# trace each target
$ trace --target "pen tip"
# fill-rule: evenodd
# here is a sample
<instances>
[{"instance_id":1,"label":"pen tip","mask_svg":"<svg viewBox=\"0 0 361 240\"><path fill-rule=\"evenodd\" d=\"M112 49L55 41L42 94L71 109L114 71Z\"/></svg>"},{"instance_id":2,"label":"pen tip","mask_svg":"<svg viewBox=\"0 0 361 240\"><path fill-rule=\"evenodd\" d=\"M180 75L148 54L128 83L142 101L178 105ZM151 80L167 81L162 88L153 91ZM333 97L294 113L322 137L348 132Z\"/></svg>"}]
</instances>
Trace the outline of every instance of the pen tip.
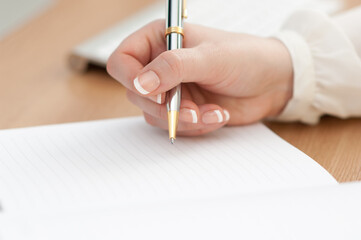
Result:
<instances>
[{"instance_id":1,"label":"pen tip","mask_svg":"<svg viewBox=\"0 0 361 240\"><path fill-rule=\"evenodd\" d=\"M174 144L175 140L174 138L170 138L171 145L172 144Z\"/></svg>"}]
</instances>

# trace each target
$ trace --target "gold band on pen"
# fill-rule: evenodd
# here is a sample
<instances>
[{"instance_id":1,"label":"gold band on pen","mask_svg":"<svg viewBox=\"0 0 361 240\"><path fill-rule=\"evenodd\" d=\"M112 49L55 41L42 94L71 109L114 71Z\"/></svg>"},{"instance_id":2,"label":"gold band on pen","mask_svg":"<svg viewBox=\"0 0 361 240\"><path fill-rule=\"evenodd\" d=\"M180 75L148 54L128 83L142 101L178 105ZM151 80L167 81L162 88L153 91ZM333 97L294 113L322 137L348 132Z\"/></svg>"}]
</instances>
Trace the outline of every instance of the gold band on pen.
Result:
<instances>
[{"instance_id":1,"label":"gold band on pen","mask_svg":"<svg viewBox=\"0 0 361 240\"><path fill-rule=\"evenodd\" d=\"M168 37L166 36L172 33L176 33L181 34L184 38L184 32L183 28L178 26L173 26L175 27L168 27L165 32L165 37Z\"/></svg>"},{"instance_id":2,"label":"gold band on pen","mask_svg":"<svg viewBox=\"0 0 361 240\"><path fill-rule=\"evenodd\" d=\"M169 139L176 139L176 132L178 124L179 112L180 111L168 111L168 123L169 135Z\"/></svg>"}]
</instances>

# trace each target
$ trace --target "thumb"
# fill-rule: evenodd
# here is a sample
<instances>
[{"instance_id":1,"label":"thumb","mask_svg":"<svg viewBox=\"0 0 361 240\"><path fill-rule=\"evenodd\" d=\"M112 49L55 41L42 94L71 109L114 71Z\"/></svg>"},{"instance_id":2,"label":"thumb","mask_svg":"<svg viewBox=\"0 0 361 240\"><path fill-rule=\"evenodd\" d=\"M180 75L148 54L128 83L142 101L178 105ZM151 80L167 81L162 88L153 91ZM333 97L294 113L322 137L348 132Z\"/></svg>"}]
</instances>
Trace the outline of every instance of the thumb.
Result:
<instances>
[{"instance_id":1,"label":"thumb","mask_svg":"<svg viewBox=\"0 0 361 240\"><path fill-rule=\"evenodd\" d=\"M187 49L179 49L167 51L161 54L141 70L137 77L134 80L134 87L141 95L156 95L165 92L182 83L191 82L195 82L199 83L207 79L210 73L209 69L212 68L210 61L199 48L189 48Z\"/></svg>"}]
</instances>

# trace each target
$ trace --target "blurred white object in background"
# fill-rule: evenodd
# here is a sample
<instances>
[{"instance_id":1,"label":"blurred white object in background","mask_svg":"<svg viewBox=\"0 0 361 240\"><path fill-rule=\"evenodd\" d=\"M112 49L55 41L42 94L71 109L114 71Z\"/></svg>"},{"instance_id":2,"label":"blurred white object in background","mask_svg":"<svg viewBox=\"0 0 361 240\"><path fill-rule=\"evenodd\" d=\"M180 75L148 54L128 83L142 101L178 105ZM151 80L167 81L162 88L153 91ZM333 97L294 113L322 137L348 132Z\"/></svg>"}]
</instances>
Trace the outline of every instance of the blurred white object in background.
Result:
<instances>
[{"instance_id":1,"label":"blurred white object in background","mask_svg":"<svg viewBox=\"0 0 361 240\"><path fill-rule=\"evenodd\" d=\"M302 8L318 10L331 14L341 9L342 5L340 0L188 0L187 8L189 16L187 22L200 24L229 31L241 32L261 36L269 36L273 34L280 28L282 24L293 11ZM162 0L126 19L113 27L75 47L69 59L71 68L81 71L85 71L89 63L104 67L110 55L124 38L142 26L151 21L158 18L164 18L165 6L164 0Z\"/></svg>"},{"instance_id":2,"label":"blurred white object in background","mask_svg":"<svg viewBox=\"0 0 361 240\"><path fill-rule=\"evenodd\" d=\"M53 0L0 0L0 40L4 38L4 37L23 25L25 23L45 10L55 1Z\"/></svg>"}]
</instances>

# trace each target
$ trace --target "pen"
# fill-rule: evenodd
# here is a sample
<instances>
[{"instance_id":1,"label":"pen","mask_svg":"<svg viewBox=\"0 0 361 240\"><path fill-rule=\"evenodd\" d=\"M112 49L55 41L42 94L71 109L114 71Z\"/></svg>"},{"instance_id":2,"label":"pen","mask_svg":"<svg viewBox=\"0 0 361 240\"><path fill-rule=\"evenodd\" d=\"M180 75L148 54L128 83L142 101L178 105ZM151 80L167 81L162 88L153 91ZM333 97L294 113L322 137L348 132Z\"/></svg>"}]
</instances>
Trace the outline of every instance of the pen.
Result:
<instances>
[{"instance_id":1,"label":"pen","mask_svg":"<svg viewBox=\"0 0 361 240\"><path fill-rule=\"evenodd\" d=\"M182 44L184 36L183 25L183 18L187 18L186 0L166 0L166 7L167 11L166 20L166 29L165 34L167 45L167 50L170 50L182 48ZM173 145L176 138L176 134L178 123L179 114L181 98L181 85L179 85L167 92L166 97L167 105L168 119L169 139Z\"/></svg>"}]
</instances>

